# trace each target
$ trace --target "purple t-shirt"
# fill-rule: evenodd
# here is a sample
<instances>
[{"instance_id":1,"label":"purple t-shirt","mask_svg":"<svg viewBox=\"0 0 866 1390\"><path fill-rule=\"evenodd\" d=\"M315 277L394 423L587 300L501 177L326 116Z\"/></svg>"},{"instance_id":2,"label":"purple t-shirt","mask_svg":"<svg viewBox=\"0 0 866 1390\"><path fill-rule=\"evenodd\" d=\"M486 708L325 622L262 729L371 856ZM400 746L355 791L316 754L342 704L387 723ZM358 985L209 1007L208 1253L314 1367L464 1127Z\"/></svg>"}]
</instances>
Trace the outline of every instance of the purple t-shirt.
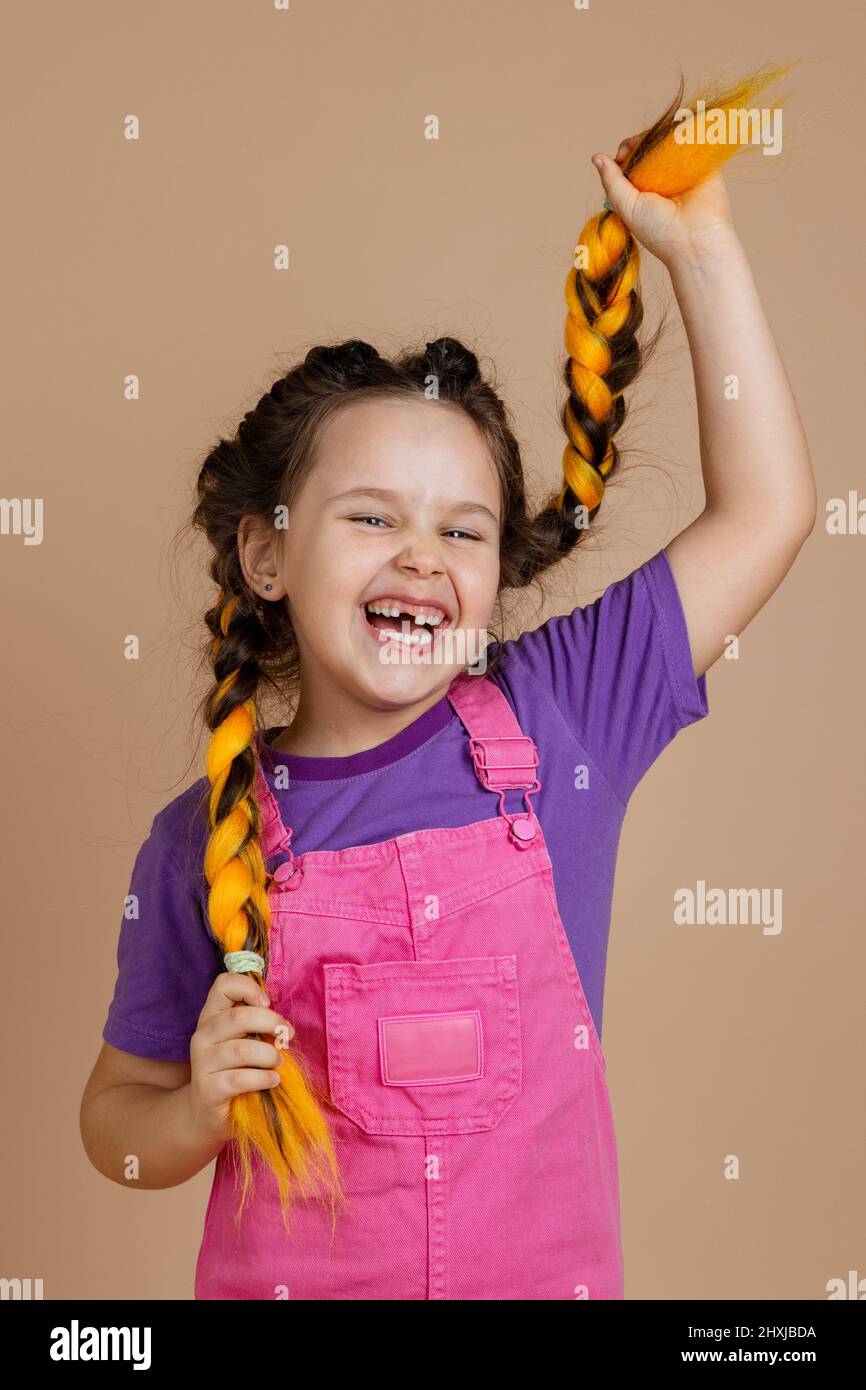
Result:
<instances>
[{"instance_id":1,"label":"purple t-shirt","mask_svg":"<svg viewBox=\"0 0 866 1390\"><path fill-rule=\"evenodd\" d=\"M500 667L490 675L507 697L523 730L538 746L541 789L532 799L550 854L559 909L599 1036L616 854L627 802L637 783L678 731L708 714L706 675L695 678L684 614L664 549L611 586L596 600L503 644ZM207 885L202 866L207 833L207 778L201 778L158 813L136 859L128 892L136 906L124 912L118 944L118 977L102 1038L128 1053L167 1060L188 1060L190 1039L213 980L225 967L207 921ZM461 826L498 814L498 795L481 787L470 759L467 732L445 696L414 722L378 747L345 757L306 757L264 748L264 771L286 824L293 827L293 852L338 849L385 840L419 829ZM519 810L524 793L513 789L506 796L506 810Z\"/></svg>"}]
</instances>

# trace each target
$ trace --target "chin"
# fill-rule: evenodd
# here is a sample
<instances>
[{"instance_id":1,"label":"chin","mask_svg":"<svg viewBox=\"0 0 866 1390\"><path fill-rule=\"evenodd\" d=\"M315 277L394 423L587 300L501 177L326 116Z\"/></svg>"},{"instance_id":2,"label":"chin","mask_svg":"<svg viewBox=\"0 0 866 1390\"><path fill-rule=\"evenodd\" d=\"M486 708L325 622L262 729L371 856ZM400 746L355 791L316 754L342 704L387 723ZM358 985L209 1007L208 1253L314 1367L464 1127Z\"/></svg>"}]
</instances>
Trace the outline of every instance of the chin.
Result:
<instances>
[{"instance_id":1,"label":"chin","mask_svg":"<svg viewBox=\"0 0 866 1390\"><path fill-rule=\"evenodd\" d=\"M396 660L391 663L385 662L365 665L362 680L367 695L392 707L401 707L427 698L438 689L444 693L451 681L461 668L441 663L411 664ZM356 671L353 676L356 684L361 673Z\"/></svg>"}]
</instances>

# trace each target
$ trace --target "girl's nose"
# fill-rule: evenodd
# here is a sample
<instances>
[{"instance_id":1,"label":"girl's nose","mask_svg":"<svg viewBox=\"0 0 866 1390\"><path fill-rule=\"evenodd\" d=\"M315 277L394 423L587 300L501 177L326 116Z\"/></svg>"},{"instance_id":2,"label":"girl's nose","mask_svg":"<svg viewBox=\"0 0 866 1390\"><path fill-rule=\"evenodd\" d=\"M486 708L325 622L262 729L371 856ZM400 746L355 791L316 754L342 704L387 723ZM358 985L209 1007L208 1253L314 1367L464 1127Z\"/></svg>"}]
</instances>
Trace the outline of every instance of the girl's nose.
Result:
<instances>
[{"instance_id":1,"label":"girl's nose","mask_svg":"<svg viewBox=\"0 0 866 1390\"><path fill-rule=\"evenodd\" d=\"M416 536L406 542L397 558L397 565L422 575L441 573L445 567L439 545L434 538Z\"/></svg>"}]
</instances>

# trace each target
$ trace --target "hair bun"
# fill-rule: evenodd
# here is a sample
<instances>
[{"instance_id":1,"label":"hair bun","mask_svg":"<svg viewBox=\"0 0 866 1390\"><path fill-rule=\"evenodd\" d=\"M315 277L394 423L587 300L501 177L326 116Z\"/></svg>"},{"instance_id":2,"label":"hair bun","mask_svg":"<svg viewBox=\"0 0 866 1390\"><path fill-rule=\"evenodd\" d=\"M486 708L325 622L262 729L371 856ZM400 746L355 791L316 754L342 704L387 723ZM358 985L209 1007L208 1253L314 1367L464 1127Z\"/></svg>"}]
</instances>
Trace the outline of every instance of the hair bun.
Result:
<instances>
[{"instance_id":1,"label":"hair bun","mask_svg":"<svg viewBox=\"0 0 866 1390\"><path fill-rule=\"evenodd\" d=\"M430 363L437 366L442 374L453 377L465 385L480 377L477 355L453 337L441 337L425 345L427 358Z\"/></svg>"},{"instance_id":2,"label":"hair bun","mask_svg":"<svg viewBox=\"0 0 866 1390\"><path fill-rule=\"evenodd\" d=\"M351 339L337 344L316 346L307 353L305 360L306 365L334 368L349 373L365 369L374 363L382 360L376 348L363 340Z\"/></svg>"}]
</instances>

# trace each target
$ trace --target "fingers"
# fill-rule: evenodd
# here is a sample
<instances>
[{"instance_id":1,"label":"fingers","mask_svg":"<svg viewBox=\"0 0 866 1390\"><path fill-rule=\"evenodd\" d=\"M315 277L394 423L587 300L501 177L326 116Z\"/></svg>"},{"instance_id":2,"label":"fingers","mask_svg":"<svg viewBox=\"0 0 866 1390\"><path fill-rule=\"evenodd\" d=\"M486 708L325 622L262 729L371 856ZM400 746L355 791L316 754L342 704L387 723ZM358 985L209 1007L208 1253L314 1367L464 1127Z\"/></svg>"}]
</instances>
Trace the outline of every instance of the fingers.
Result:
<instances>
[{"instance_id":1,"label":"fingers","mask_svg":"<svg viewBox=\"0 0 866 1390\"><path fill-rule=\"evenodd\" d=\"M281 1031L282 1045L286 1045L294 1035L294 1027L283 1016L268 1007L269 1002L260 985L247 974L223 972L214 982L199 1016L197 1030L212 1040L252 1033Z\"/></svg>"},{"instance_id":2,"label":"fingers","mask_svg":"<svg viewBox=\"0 0 866 1390\"><path fill-rule=\"evenodd\" d=\"M268 1001L259 983L250 975L245 973L223 972L215 978L199 1017L199 1027L221 1013L229 1012L236 1004L243 1003L250 1005L266 1005Z\"/></svg>"},{"instance_id":3,"label":"fingers","mask_svg":"<svg viewBox=\"0 0 866 1390\"><path fill-rule=\"evenodd\" d=\"M279 1087L287 1059L280 1049L286 1049L295 1031L291 1023L270 1007L259 983L249 975L226 971L215 979L199 1018L198 1025L190 1043L190 1105L194 1122L202 1132L228 1140L232 1132L232 1103L238 1095ZM273 1041L251 1034L273 1034Z\"/></svg>"},{"instance_id":4,"label":"fingers","mask_svg":"<svg viewBox=\"0 0 866 1390\"><path fill-rule=\"evenodd\" d=\"M615 162L621 165L623 164L631 151L637 144L645 132L641 132L620 142L615 158Z\"/></svg>"},{"instance_id":5,"label":"fingers","mask_svg":"<svg viewBox=\"0 0 866 1390\"><path fill-rule=\"evenodd\" d=\"M277 1034L282 1046L286 1046L295 1034L294 1026L283 1016L274 1010L256 1006L237 1004L232 1009L216 1013L199 1025L198 1031L208 1042L213 1043L254 1034Z\"/></svg>"},{"instance_id":6,"label":"fingers","mask_svg":"<svg viewBox=\"0 0 866 1390\"><path fill-rule=\"evenodd\" d=\"M199 1063L207 1073L230 1071L239 1068L258 1068L279 1069L283 1064L284 1059L278 1048L271 1042L253 1038L231 1038L207 1045L199 1055Z\"/></svg>"},{"instance_id":7,"label":"fingers","mask_svg":"<svg viewBox=\"0 0 866 1390\"><path fill-rule=\"evenodd\" d=\"M637 192L628 181L617 163L608 156L596 154L592 156L592 161L598 171L610 207L628 222L629 210L637 196Z\"/></svg>"},{"instance_id":8,"label":"fingers","mask_svg":"<svg viewBox=\"0 0 866 1390\"><path fill-rule=\"evenodd\" d=\"M263 996L260 987L247 976L226 972L215 980L201 1013L198 1026L190 1044L191 1062L209 1073L242 1067L282 1067L284 1059L280 1049L286 1050L295 1033L293 1025L278 1012L259 1003ZM274 1034L274 1042L250 1036L255 1034Z\"/></svg>"},{"instance_id":9,"label":"fingers","mask_svg":"<svg viewBox=\"0 0 866 1390\"><path fill-rule=\"evenodd\" d=\"M269 1077L277 1074L286 1061L278 1044L254 1037L240 1036L216 1039L198 1031L193 1037L190 1044L190 1058L193 1076L199 1085L205 1083L208 1087L208 1095L211 1102L220 1098L223 1092L218 1089L215 1094L213 1087L215 1080L226 1075L235 1075L242 1070L245 1078L253 1068Z\"/></svg>"},{"instance_id":10,"label":"fingers","mask_svg":"<svg viewBox=\"0 0 866 1390\"><path fill-rule=\"evenodd\" d=\"M281 1069L285 1061L274 1045L262 1040L244 1037L228 1039L215 1044L207 1042L198 1030L190 1042L191 1077L190 1088L190 1110L194 1122L201 1132L226 1140L232 1136L232 1105L236 1097L252 1092L277 1089L282 1080Z\"/></svg>"},{"instance_id":11,"label":"fingers","mask_svg":"<svg viewBox=\"0 0 866 1390\"><path fill-rule=\"evenodd\" d=\"M208 1077L208 1101L211 1106L219 1106L231 1101L235 1096L258 1090L273 1089L280 1083L281 1077L277 1071L260 1068L251 1069L238 1068L218 1071Z\"/></svg>"}]
</instances>

